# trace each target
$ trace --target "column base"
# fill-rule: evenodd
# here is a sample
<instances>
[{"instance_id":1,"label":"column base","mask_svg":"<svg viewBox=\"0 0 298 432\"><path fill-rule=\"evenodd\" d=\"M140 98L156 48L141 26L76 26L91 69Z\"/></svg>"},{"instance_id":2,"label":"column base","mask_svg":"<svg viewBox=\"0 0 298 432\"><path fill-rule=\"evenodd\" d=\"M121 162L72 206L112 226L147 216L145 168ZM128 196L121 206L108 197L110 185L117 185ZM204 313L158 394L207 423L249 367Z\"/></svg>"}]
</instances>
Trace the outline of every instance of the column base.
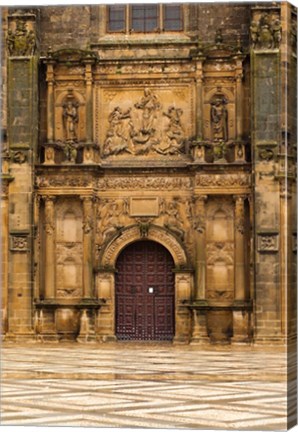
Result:
<instances>
[{"instance_id":1,"label":"column base","mask_svg":"<svg viewBox=\"0 0 298 432\"><path fill-rule=\"evenodd\" d=\"M173 340L173 344L176 345L180 345L178 344L184 345L189 344L190 340L189 342L189 337L187 336L175 336Z\"/></svg>"},{"instance_id":2,"label":"column base","mask_svg":"<svg viewBox=\"0 0 298 432\"><path fill-rule=\"evenodd\" d=\"M97 335L96 337L96 341L102 343L106 343L117 342L117 337L114 335Z\"/></svg>"}]
</instances>

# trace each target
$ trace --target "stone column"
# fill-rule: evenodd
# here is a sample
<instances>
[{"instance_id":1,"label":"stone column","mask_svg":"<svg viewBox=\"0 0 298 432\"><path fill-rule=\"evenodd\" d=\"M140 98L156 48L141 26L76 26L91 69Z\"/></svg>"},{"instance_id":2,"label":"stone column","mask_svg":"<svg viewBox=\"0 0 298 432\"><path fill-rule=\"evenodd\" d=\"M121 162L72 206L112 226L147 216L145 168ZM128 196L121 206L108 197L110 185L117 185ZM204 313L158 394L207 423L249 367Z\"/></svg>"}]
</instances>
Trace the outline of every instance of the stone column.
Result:
<instances>
[{"instance_id":1,"label":"stone column","mask_svg":"<svg viewBox=\"0 0 298 432\"><path fill-rule=\"evenodd\" d=\"M49 58L47 61L47 74L46 78L47 82L47 143L45 147L45 153L44 164L50 165L55 163L55 159L54 140L55 139L54 134L54 67L55 61L51 57L49 53Z\"/></svg>"},{"instance_id":2,"label":"stone column","mask_svg":"<svg viewBox=\"0 0 298 432\"><path fill-rule=\"evenodd\" d=\"M196 269L195 292L194 300L205 299L206 279L206 235L205 231L206 225L205 204L207 200L208 196L206 195L202 195L195 197L195 220L196 242Z\"/></svg>"},{"instance_id":3,"label":"stone column","mask_svg":"<svg viewBox=\"0 0 298 432\"><path fill-rule=\"evenodd\" d=\"M248 342L249 338L249 324L250 316L247 307L247 293L246 280L245 251L246 247L245 238L245 211L244 202L247 197L243 195L234 196L235 204L235 297L233 313L233 334L232 343L241 343Z\"/></svg>"},{"instance_id":4,"label":"stone column","mask_svg":"<svg viewBox=\"0 0 298 432\"><path fill-rule=\"evenodd\" d=\"M1 334L4 335L7 333L8 329L8 275L8 263L9 245L8 222L8 181L2 177L1 180L1 231L1 248L2 252L1 261L2 266L1 279L1 294L2 292L1 301L1 313L2 317L1 328Z\"/></svg>"},{"instance_id":5,"label":"stone column","mask_svg":"<svg viewBox=\"0 0 298 432\"><path fill-rule=\"evenodd\" d=\"M247 197L242 195L234 196L235 204L235 300L245 300L247 296L246 290L245 269L245 217L244 202Z\"/></svg>"},{"instance_id":6,"label":"stone column","mask_svg":"<svg viewBox=\"0 0 298 432\"><path fill-rule=\"evenodd\" d=\"M94 62L94 59L84 59L85 67L85 73L86 95L86 143L84 147L83 153L84 163L94 163L94 155L93 132L93 103L92 84L93 80L92 79L92 66Z\"/></svg>"},{"instance_id":7,"label":"stone column","mask_svg":"<svg viewBox=\"0 0 298 432\"><path fill-rule=\"evenodd\" d=\"M54 67L55 61L50 58L47 61L47 78L46 76L47 84L47 141L49 144L54 142Z\"/></svg>"},{"instance_id":8,"label":"stone column","mask_svg":"<svg viewBox=\"0 0 298 432\"><path fill-rule=\"evenodd\" d=\"M44 271L45 277L45 299L51 299L55 297L55 233L55 211L54 204L56 197L54 196L42 196L45 203L45 246L44 250L45 256L45 267Z\"/></svg>"},{"instance_id":9,"label":"stone column","mask_svg":"<svg viewBox=\"0 0 298 432\"><path fill-rule=\"evenodd\" d=\"M93 285L92 281L93 275L92 249L93 223L93 198L90 196L82 196L81 199L83 203L83 298L89 298L93 297Z\"/></svg>"}]
</instances>

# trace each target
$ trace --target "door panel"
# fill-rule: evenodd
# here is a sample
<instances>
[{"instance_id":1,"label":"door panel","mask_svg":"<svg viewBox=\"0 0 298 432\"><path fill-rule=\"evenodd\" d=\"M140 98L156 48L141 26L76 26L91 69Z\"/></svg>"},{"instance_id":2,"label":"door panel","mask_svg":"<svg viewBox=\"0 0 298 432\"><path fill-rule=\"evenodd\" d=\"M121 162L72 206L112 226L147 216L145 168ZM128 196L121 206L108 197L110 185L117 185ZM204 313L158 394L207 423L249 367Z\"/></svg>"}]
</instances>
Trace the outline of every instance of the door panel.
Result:
<instances>
[{"instance_id":1,"label":"door panel","mask_svg":"<svg viewBox=\"0 0 298 432\"><path fill-rule=\"evenodd\" d=\"M116 266L117 270L116 275L116 335L118 339L127 340L172 340L174 335L174 276L173 272L174 264L173 260L169 252L161 245L157 243L148 241L141 241L133 244L124 249L118 258Z\"/></svg>"}]
</instances>

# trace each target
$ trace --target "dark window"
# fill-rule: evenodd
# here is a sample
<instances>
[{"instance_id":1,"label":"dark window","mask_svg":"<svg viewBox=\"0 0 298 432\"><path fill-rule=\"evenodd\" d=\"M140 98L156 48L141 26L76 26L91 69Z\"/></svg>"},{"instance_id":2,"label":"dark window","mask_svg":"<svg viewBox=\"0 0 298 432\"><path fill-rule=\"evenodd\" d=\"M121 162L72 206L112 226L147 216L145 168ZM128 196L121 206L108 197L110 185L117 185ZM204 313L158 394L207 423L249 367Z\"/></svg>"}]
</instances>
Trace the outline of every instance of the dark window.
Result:
<instances>
[{"instance_id":1,"label":"dark window","mask_svg":"<svg viewBox=\"0 0 298 432\"><path fill-rule=\"evenodd\" d=\"M164 5L164 21L163 19L164 30L169 31L178 31L182 30L182 14L181 5L170 4L168 5Z\"/></svg>"},{"instance_id":2,"label":"dark window","mask_svg":"<svg viewBox=\"0 0 298 432\"><path fill-rule=\"evenodd\" d=\"M154 31L158 29L158 5L131 5L131 26L133 31L147 32Z\"/></svg>"},{"instance_id":3,"label":"dark window","mask_svg":"<svg viewBox=\"0 0 298 432\"><path fill-rule=\"evenodd\" d=\"M108 27L109 31L116 32L121 31L125 31L125 5L112 5L114 6L109 6L108 25Z\"/></svg>"}]
</instances>

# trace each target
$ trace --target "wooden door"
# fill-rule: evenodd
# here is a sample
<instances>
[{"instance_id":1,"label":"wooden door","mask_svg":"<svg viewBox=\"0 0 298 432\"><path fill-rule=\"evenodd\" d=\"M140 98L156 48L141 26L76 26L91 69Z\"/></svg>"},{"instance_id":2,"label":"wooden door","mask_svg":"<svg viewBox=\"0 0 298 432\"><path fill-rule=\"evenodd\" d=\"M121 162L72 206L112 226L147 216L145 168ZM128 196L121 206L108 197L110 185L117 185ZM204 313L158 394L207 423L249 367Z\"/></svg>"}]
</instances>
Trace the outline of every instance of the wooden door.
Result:
<instances>
[{"instance_id":1,"label":"wooden door","mask_svg":"<svg viewBox=\"0 0 298 432\"><path fill-rule=\"evenodd\" d=\"M125 248L118 257L116 268L116 335L119 340L172 340L174 335L174 305L175 301L174 290L174 264L171 254L161 245L151 241L141 241L132 244Z\"/></svg>"}]
</instances>

